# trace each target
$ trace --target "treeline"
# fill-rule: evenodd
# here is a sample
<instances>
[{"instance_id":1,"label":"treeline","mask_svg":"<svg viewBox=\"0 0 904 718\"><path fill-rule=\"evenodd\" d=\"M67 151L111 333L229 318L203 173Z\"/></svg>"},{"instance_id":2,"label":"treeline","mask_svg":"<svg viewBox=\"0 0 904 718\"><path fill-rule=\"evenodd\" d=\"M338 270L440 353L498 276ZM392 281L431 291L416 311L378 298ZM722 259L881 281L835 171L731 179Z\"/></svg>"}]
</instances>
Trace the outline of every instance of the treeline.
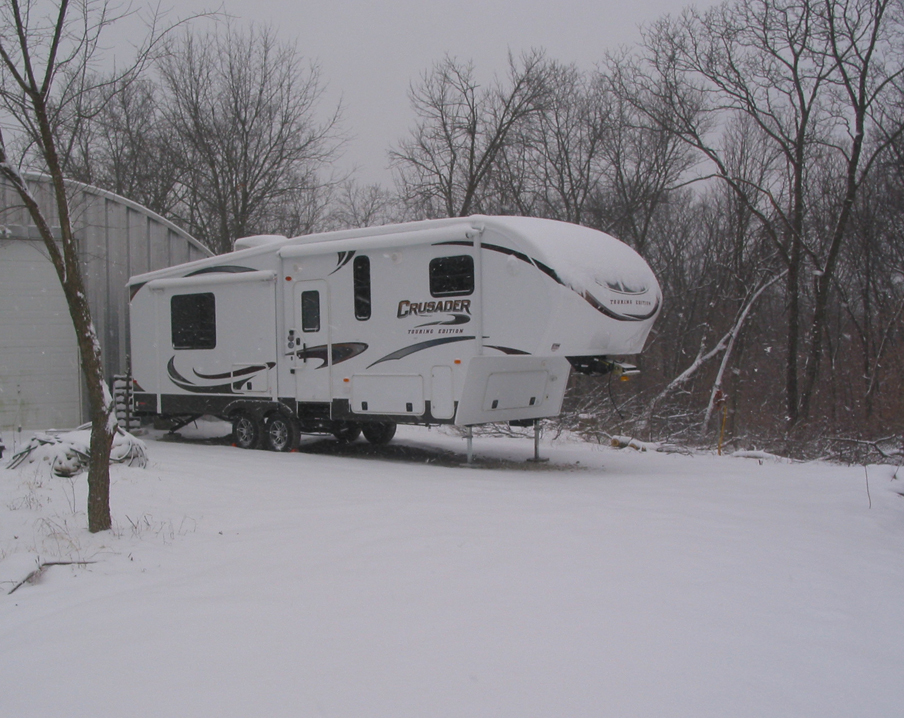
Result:
<instances>
[{"instance_id":1,"label":"treeline","mask_svg":"<svg viewBox=\"0 0 904 718\"><path fill-rule=\"evenodd\" d=\"M592 71L561 63L536 50L511 57L506 71L482 85L472 64L448 56L433 64L409 90L415 121L405 138L390 150L394 187L361 186L333 170L342 142L339 107L324 113L319 69L268 30L226 28L212 34L185 33L168 41L150 73L60 101L55 123L67 176L116 191L170 218L220 253L238 236L274 232L288 235L407 219L489 213L548 217L590 226L620 237L647 258L663 286L665 305L642 361L643 377L634 387L578 380L570 403L572 425L591 431L614 430L699 441L723 431L737 443L756 443L771 438L832 451L814 439L879 437L904 431L904 76L904 20L898 0L736 0L707 10L690 9L647 26L639 46L607 54Z\"/></svg>"}]
</instances>

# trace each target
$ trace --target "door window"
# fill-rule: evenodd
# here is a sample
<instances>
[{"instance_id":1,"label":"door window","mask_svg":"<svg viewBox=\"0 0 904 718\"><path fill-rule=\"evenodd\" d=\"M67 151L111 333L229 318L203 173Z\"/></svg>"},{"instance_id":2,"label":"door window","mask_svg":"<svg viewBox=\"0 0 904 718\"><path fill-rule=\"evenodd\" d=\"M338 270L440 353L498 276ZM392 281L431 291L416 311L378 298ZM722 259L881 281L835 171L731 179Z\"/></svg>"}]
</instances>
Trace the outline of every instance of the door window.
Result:
<instances>
[{"instance_id":1,"label":"door window","mask_svg":"<svg viewBox=\"0 0 904 718\"><path fill-rule=\"evenodd\" d=\"M320 310L320 295L319 291L313 290L302 292L301 297L302 327L302 332L319 332L321 327Z\"/></svg>"}]
</instances>

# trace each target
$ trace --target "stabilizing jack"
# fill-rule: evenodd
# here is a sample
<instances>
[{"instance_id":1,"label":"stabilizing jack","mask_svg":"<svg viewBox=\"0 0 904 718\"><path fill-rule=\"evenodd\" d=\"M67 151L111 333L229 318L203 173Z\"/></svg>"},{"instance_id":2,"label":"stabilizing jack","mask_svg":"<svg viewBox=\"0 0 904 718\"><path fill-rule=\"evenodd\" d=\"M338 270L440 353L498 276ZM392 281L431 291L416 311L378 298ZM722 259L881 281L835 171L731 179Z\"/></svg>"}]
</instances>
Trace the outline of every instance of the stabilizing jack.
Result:
<instances>
[{"instance_id":1,"label":"stabilizing jack","mask_svg":"<svg viewBox=\"0 0 904 718\"><path fill-rule=\"evenodd\" d=\"M534 433L534 454L533 458L526 460L531 462L540 463L549 461L549 458L541 458L539 453L541 430L540 420L536 419L533 421Z\"/></svg>"}]
</instances>

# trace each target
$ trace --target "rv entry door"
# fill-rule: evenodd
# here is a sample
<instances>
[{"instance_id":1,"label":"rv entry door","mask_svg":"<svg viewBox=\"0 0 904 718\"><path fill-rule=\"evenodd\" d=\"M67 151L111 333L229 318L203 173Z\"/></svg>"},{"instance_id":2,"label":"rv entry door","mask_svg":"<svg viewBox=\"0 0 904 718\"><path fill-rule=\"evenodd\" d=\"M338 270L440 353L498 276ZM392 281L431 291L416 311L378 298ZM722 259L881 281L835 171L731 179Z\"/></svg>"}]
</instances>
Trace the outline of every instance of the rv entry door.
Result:
<instances>
[{"instance_id":1,"label":"rv entry door","mask_svg":"<svg viewBox=\"0 0 904 718\"><path fill-rule=\"evenodd\" d=\"M295 379L296 400L306 402L330 402L331 349L329 331L329 315L328 286L324 280L295 282L293 290L293 309L287 313L288 341L293 348L290 363Z\"/></svg>"}]
</instances>

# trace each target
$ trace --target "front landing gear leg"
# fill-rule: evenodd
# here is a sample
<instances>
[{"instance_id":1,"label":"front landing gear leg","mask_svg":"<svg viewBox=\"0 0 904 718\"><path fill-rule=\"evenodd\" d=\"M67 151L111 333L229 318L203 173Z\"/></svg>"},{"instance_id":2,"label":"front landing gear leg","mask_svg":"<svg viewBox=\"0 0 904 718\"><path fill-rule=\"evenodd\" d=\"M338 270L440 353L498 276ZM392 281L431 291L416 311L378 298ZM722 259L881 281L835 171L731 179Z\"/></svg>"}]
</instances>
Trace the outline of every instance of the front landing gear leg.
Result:
<instances>
[{"instance_id":1,"label":"front landing gear leg","mask_svg":"<svg viewBox=\"0 0 904 718\"><path fill-rule=\"evenodd\" d=\"M540 463L549 461L549 458L540 458L539 451L541 430L540 421L539 419L535 419L533 423L534 429L534 455L532 459L527 460L531 462Z\"/></svg>"}]
</instances>

